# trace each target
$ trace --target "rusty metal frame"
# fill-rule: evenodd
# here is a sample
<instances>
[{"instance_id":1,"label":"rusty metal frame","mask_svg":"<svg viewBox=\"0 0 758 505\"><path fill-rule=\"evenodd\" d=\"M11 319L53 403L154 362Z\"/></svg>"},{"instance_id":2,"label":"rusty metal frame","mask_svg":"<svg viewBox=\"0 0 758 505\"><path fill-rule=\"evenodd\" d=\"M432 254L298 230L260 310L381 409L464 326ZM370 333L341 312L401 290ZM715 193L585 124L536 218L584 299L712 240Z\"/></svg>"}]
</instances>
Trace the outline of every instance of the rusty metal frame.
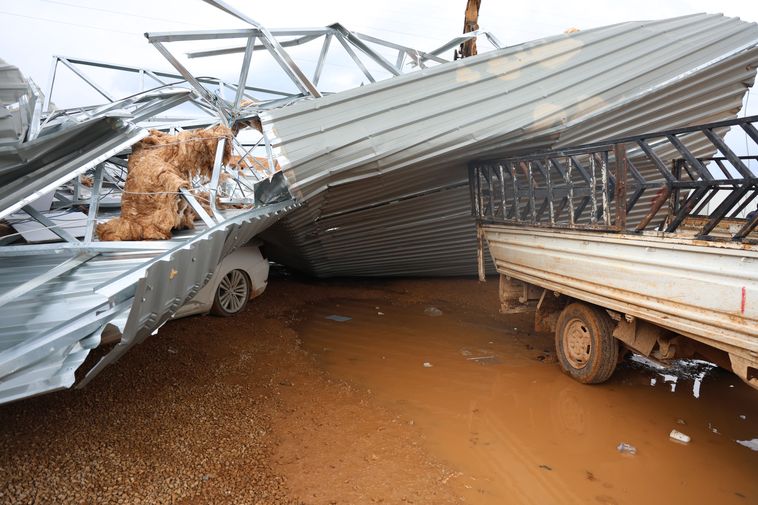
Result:
<instances>
[{"instance_id":1,"label":"rusty metal frame","mask_svg":"<svg viewBox=\"0 0 758 505\"><path fill-rule=\"evenodd\" d=\"M727 220L732 227L727 239L735 241L756 241L750 235L758 226L758 214L739 217L758 197L758 173L749 163L758 161L758 156L738 156L724 143L723 136L727 128L739 128L758 146L758 115L708 124L611 140L599 143L504 159L472 162L469 167L472 193L472 211L478 222L638 233L649 231L677 233L686 222L698 222L695 238L703 240L724 240L724 233L714 234L719 224ZM729 193L712 211L707 206L719 192ZM708 151L716 154L697 157L691 145L699 144L699 152ZM646 178L638 166L648 166Z\"/></svg>"}]
</instances>

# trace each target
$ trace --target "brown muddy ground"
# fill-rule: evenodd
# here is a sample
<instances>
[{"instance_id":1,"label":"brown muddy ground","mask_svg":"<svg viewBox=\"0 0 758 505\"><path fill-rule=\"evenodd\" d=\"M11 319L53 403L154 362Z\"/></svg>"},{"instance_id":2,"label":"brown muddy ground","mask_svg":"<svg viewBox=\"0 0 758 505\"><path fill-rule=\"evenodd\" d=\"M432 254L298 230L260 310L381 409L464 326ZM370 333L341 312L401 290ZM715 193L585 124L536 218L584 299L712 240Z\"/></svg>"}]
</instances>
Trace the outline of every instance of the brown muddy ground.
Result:
<instances>
[{"instance_id":1,"label":"brown muddy ground","mask_svg":"<svg viewBox=\"0 0 758 505\"><path fill-rule=\"evenodd\" d=\"M0 503L422 503L740 503L758 503L758 453L737 443L758 438L758 393L728 373L697 363L684 363L675 370L661 370L633 361L624 363L607 385L582 387L561 374L553 358L550 337L530 335L528 318L498 315L496 284L462 280L344 281L315 282L274 275L266 293L235 319L197 317L171 322L83 390L62 392L0 407ZM687 446L668 441L673 427L693 437ZM620 454L615 447L623 441L636 447L637 455ZM327 316L351 318L340 322Z\"/></svg>"}]
</instances>

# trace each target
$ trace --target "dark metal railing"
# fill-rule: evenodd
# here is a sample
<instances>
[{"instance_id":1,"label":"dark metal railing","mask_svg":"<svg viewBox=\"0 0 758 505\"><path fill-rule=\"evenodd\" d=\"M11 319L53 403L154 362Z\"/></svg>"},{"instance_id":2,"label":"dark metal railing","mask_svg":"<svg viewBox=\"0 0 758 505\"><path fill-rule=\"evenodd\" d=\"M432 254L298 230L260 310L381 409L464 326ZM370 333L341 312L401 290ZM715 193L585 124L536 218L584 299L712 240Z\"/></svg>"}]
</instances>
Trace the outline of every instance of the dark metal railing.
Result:
<instances>
[{"instance_id":1,"label":"dark metal railing","mask_svg":"<svg viewBox=\"0 0 758 505\"><path fill-rule=\"evenodd\" d=\"M666 233L687 232L697 239L747 241L758 224L758 212L749 213L758 200L758 155L737 155L722 139L731 126L746 133L746 150L758 153L758 115L733 120L607 141L600 143L504 159L471 162L469 172L473 214L480 223L501 223L531 226L639 233L652 230Z\"/></svg>"}]
</instances>

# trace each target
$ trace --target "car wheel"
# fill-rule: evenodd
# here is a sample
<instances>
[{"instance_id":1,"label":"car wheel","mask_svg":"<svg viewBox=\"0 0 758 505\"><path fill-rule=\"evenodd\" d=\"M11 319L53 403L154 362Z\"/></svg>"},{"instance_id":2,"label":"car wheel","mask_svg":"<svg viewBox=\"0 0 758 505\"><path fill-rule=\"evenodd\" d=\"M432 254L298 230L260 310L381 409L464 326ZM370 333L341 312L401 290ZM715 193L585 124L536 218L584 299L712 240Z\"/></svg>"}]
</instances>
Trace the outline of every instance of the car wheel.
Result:
<instances>
[{"instance_id":1,"label":"car wheel","mask_svg":"<svg viewBox=\"0 0 758 505\"><path fill-rule=\"evenodd\" d=\"M211 310L212 314L225 317L229 317L240 313L245 307L250 297L251 289L251 283L247 274L243 270L235 269L227 273L221 280L216 289L214 300Z\"/></svg>"},{"instance_id":2,"label":"car wheel","mask_svg":"<svg viewBox=\"0 0 758 505\"><path fill-rule=\"evenodd\" d=\"M565 307L558 318L555 337L556 354L563 371L579 382L593 384L605 382L613 374L618 361L619 345L613 334L613 323L610 317L602 310L582 303L572 303Z\"/></svg>"}]
</instances>

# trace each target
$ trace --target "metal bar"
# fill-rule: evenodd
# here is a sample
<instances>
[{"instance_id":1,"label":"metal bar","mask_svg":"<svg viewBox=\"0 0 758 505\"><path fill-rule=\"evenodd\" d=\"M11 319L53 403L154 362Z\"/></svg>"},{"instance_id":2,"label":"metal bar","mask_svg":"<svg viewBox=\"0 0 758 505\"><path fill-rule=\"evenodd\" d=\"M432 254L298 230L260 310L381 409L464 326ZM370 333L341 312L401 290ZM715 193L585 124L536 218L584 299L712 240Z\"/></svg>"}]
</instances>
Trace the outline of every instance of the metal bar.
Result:
<instances>
[{"instance_id":1,"label":"metal bar","mask_svg":"<svg viewBox=\"0 0 758 505\"><path fill-rule=\"evenodd\" d=\"M161 251L174 247L177 243L170 241L106 241L102 242L92 242L86 246L82 243L55 242L51 243L14 245L11 247L0 247L0 257L10 257L31 255L38 254L48 254L89 253L94 254L101 253L131 251Z\"/></svg>"},{"instance_id":2,"label":"metal bar","mask_svg":"<svg viewBox=\"0 0 758 505\"><path fill-rule=\"evenodd\" d=\"M35 220L39 222L45 227L65 241L72 243L80 244L81 242L68 232L62 228L61 228L46 216L34 208L30 205L26 205L21 208L22 210Z\"/></svg>"},{"instance_id":3,"label":"metal bar","mask_svg":"<svg viewBox=\"0 0 758 505\"><path fill-rule=\"evenodd\" d=\"M671 143L683 156L704 180L712 180L713 178L709 171L706 168L682 143L675 135L667 135L668 139Z\"/></svg>"},{"instance_id":4,"label":"metal bar","mask_svg":"<svg viewBox=\"0 0 758 505\"><path fill-rule=\"evenodd\" d=\"M494 168L491 164L487 166L488 180L488 186L490 194L490 211L493 222L496 214L495 209L496 209L495 196L494 181L496 176L495 173Z\"/></svg>"},{"instance_id":5,"label":"metal bar","mask_svg":"<svg viewBox=\"0 0 758 505\"><path fill-rule=\"evenodd\" d=\"M500 41L493 34L489 32L484 32L483 34L495 48L499 49L503 47L504 47Z\"/></svg>"},{"instance_id":6,"label":"metal bar","mask_svg":"<svg viewBox=\"0 0 758 505\"><path fill-rule=\"evenodd\" d=\"M758 145L758 130L752 124L747 122L740 123L740 125L747 135Z\"/></svg>"},{"instance_id":7,"label":"metal bar","mask_svg":"<svg viewBox=\"0 0 758 505\"><path fill-rule=\"evenodd\" d=\"M580 174L584 179L588 183L592 183L591 178L589 174L585 169L582 163L578 160L576 156L570 156L570 160L573 162Z\"/></svg>"},{"instance_id":8,"label":"metal bar","mask_svg":"<svg viewBox=\"0 0 758 505\"><path fill-rule=\"evenodd\" d=\"M200 95L202 97L216 108L218 112L220 112L223 118L227 118L226 107L219 103L219 99L205 88L163 45L161 42L153 42L154 47L165 57L184 78Z\"/></svg>"},{"instance_id":9,"label":"metal bar","mask_svg":"<svg viewBox=\"0 0 758 505\"><path fill-rule=\"evenodd\" d=\"M55 80L57 72L58 57L53 55L50 71L48 84L45 96L43 109L48 113L52 97Z\"/></svg>"},{"instance_id":10,"label":"metal bar","mask_svg":"<svg viewBox=\"0 0 758 505\"><path fill-rule=\"evenodd\" d=\"M425 59L434 61L438 63L447 63L448 61L435 55L406 46L395 43L360 33L356 32L351 32L354 36L366 41L374 43L397 50L401 54L409 52L413 52ZM399 64L395 66L398 70L402 67Z\"/></svg>"},{"instance_id":11,"label":"metal bar","mask_svg":"<svg viewBox=\"0 0 758 505\"><path fill-rule=\"evenodd\" d=\"M555 211L553 199L554 197L553 193L553 189L550 172L550 166L549 159L546 158L545 163L546 180L547 190L547 197L549 208L549 220L551 225L555 225Z\"/></svg>"},{"instance_id":12,"label":"metal bar","mask_svg":"<svg viewBox=\"0 0 758 505\"><path fill-rule=\"evenodd\" d=\"M429 52L429 54L436 56L445 52L457 46L466 41L477 37L480 32L478 31L473 31L454 38L449 41L441 46Z\"/></svg>"},{"instance_id":13,"label":"metal bar","mask_svg":"<svg viewBox=\"0 0 758 505\"><path fill-rule=\"evenodd\" d=\"M189 52L185 54L190 59L241 53L245 52L245 46L240 46L236 47L224 48ZM300 37L296 39L280 42L279 43L281 47L293 47L301 45L316 39L326 33L332 33L331 29L322 29L316 34L311 34ZM267 49L265 45L261 43L254 46L254 50ZM270 30L274 36L284 36L287 34L282 34L277 30ZM254 36L260 36L259 30L253 30Z\"/></svg>"},{"instance_id":14,"label":"metal bar","mask_svg":"<svg viewBox=\"0 0 758 505\"><path fill-rule=\"evenodd\" d=\"M750 234L758 225L758 212L751 220L750 220L733 236L733 240L742 240Z\"/></svg>"},{"instance_id":15,"label":"metal bar","mask_svg":"<svg viewBox=\"0 0 758 505\"><path fill-rule=\"evenodd\" d=\"M252 56L255 44L255 35L248 38L245 50L242 67L240 73L238 84L235 96L234 105L235 110L239 109L241 101L247 81Z\"/></svg>"},{"instance_id":16,"label":"metal bar","mask_svg":"<svg viewBox=\"0 0 758 505\"><path fill-rule=\"evenodd\" d=\"M325 36L325 37L318 60L316 68L314 72L313 83L316 87L318 85L324 65L325 61L330 45L333 35L330 33Z\"/></svg>"},{"instance_id":17,"label":"metal bar","mask_svg":"<svg viewBox=\"0 0 758 505\"><path fill-rule=\"evenodd\" d=\"M667 167L654 151L647 143L644 139L640 139L636 141L637 144L655 165L659 171L669 183L675 182L675 180Z\"/></svg>"},{"instance_id":18,"label":"metal bar","mask_svg":"<svg viewBox=\"0 0 758 505\"><path fill-rule=\"evenodd\" d=\"M569 213L568 214L569 226L573 228L575 226L574 201L574 187L572 177L572 161L570 157L566 158L567 169L564 175L564 177L568 190L568 197L567 195Z\"/></svg>"},{"instance_id":19,"label":"metal bar","mask_svg":"<svg viewBox=\"0 0 758 505\"><path fill-rule=\"evenodd\" d=\"M610 178L608 172L608 153L604 152L600 162L600 176L603 186L603 223L606 227L611 225L611 205L609 192Z\"/></svg>"},{"instance_id":20,"label":"metal bar","mask_svg":"<svg viewBox=\"0 0 758 505\"><path fill-rule=\"evenodd\" d=\"M576 210L575 215L575 221L579 221L584 211L587 207L589 204L591 199L590 196L587 196L582 198L579 205Z\"/></svg>"},{"instance_id":21,"label":"metal bar","mask_svg":"<svg viewBox=\"0 0 758 505\"><path fill-rule=\"evenodd\" d=\"M518 185L516 175L514 171L510 162L507 162L504 164L510 176L513 188L513 203L512 208L510 213L509 211L509 216L517 220L519 215L518 210L519 204L519 200Z\"/></svg>"},{"instance_id":22,"label":"metal bar","mask_svg":"<svg viewBox=\"0 0 758 505\"><path fill-rule=\"evenodd\" d=\"M646 189L645 187L638 187L632 195L627 204L626 208L626 212L627 216L631 212L635 205Z\"/></svg>"},{"instance_id":23,"label":"metal bar","mask_svg":"<svg viewBox=\"0 0 758 505\"><path fill-rule=\"evenodd\" d=\"M752 187L748 184L746 184L741 187L732 191L724 200L710 215L710 219L703 228L700 233L701 237L709 234L735 205L737 205Z\"/></svg>"},{"instance_id":24,"label":"metal bar","mask_svg":"<svg viewBox=\"0 0 758 505\"><path fill-rule=\"evenodd\" d=\"M692 211L700 200L708 193L709 189L708 187L703 187L695 190L686 201L682 204L681 208L677 213L672 221L668 225L665 231L670 233L675 231Z\"/></svg>"},{"instance_id":25,"label":"metal bar","mask_svg":"<svg viewBox=\"0 0 758 505\"><path fill-rule=\"evenodd\" d=\"M480 222L478 222L476 227L477 235L477 262L478 278L480 282L486 282L486 273L484 261L484 249L485 235L482 226Z\"/></svg>"},{"instance_id":26,"label":"metal bar","mask_svg":"<svg viewBox=\"0 0 758 505\"><path fill-rule=\"evenodd\" d=\"M616 208L615 225L620 230L625 230L627 221L627 192L626 188L627 170L627 161L626 148L625 144L616 144L614 148L614 152L616 176L615 197L614 197Z\"/></svg>"},{"instance_id":27,"label":"metal bar","mask_svg":"<svg viewBox=\"0 0 758 505\"><path fill-rule=\"evenodd\" d=\"M337 23L329 26L342 35L346 41L348 41L361 51L394 76L400 75L400 71L382 56L374 51L361 40L339 23Z\"/></svg>"},{"instance_id":28,"label":"metal bar","mask_svg":"<svg viewBox=\"0 0 758 505\"><path fill-rule=\"evenodd\" d=\"M500 197L501 203L501 210L503 219L506 219L507 214L506 211L506 195L505 184L506 186L504 170L502 164L498 164L498 170L500 182L500 187L501 193Z\"/></svg>"},{"instance_id":29,"label":"metal bar","mask_svg":"<svg viewBox=\"0 0 758 505\"><path fill-rule=\"evenodd\" d=\"M597 180L596 175L595 158L593 154L590 154L589 162L590 166L590 174L591 180L590 184L591 190L590 196L591 200L591 206L590 221L591 225L596 225L597 221L597 215L598 209L596 192Z\"/></svg>"},{"instance_id":30,"label":"metal bar","mask_svg":"<svg viewBox=\"0 0 758 505\"><path fill-rule=\"evenodd\" d=\"M644 230L655 216L671 194L671 189L669 185L665 185L660 188L658 193L651 203L651 208L634 230L638 232Z\"/></svg>"},{"instance_id":31,"label":"metal bar","mask_svg":"<svg viewBox=\"0 0 758 505\"><path fill-rule=\"evenodd\" d=\"M100 194L102 186L103 178L104 164L100 163L95 169L94 179L92 188L90 202L88 210L84 241L85 245L91 243L92 241L97 223L96 219L100 201Z\"/></svg>"},{"instance_id":32,"label":"metal bar","mask_svg":"<svg viewBox=\"0 0 758 505\"><path fill-rule=\"evenodd\" d=\"M748 198L744 199L740 205L734 210L730 216L732 218L736 218L739 214L741 212L758 196L758 191L754 191Z\"/></svg>"},{"instance_id":33,"label":"metal bar","mask_svg":"<svg viewBox=\"0 0 758 505\"><path fill-rule=\"evenodd\" d=\"M341 33L337 33L335 36L340 43L351 58L371 83L377 82L376 81L367 68L343 37Z\"/></svg>"},{"instance_id":34,"label":"metal bar","mask_svg":"<svg viewBox=\"0 0 758 505\"><path fill-rule=\"evenodd\" d=\"M36 288L74 269L93 258L96 254L77 254L76 256L67 260L45 272L27 281L0 295L0 307L21 297Z\"/></svg>"},{"instance_id":35,"label":"metal bar","mask_svg":"<svg viewBox=\"0 0 758 505\"><path fill-rule=\"evenodd\" d=\"M217 224L210 215L209 215L191 192L185 188L180 188L180 192L185 199L192 208L194 212L198 215L209 228L214 226Z\"/></svg>"},{"instance_id":36,"label":"metal bar","mask_svg":"<svg viewBox=\"0 0 758 505\"><path fill-rule=\"evenodd\" d=\"M710 193L703 199L699 203L697 207L692 213L692 215L700 215L704 209L716 194L719 192L720 188L717 187L712 189Z\"/></svg>"},{"instance_id":37,"label":"metal bar","mask_svg":"<svg viewBox=\"0 0 758 505\"><path fill-rule=\"evenodd\" d=\"M756 180L757 178L746 165L744 165L740 159L722 140L722 139L709 128L704 128L703 132L706 136L718 149L744 178Z\"/></svg>"},{"instance_id":38,"label":"metal bar","mask_svg":"<svg viewBox=\"0 0 758 505\"><path fill-rule=\"evenodd\" d=\"M221 171L224 152L225 148L226 138L221 137L218 142L216 150L213 170L209 187L210 207L213 214L217 221L220 222L224 219L217 208L216 201L218 193L218 185Z\"/></svg>"},{"instance_id":39,"label":"metal bar","mask_svg":"<svg viewBox=\"0 0 758 505\"><path fill-rule=\"evenodd\" d=\"M669 213L670 217L669 222L673 221L673 217L679 212L680 193L681 191L678 185L673 188L669 204ZM684 160L678 159L673 161L672 168L672 172L676 180L681 180L681 172L682 166L686 166ZM690 177L692 179L691 174Z\"/></svg>"},{"instance_id":40,"label":"metal bar","mask_svg":"<svg viewBox=\"0 0 758 505\"><path fill-rule=\"evenodd\" d=\"M477 171L477 194L478 214L480 219L484 219L484 214L485 216L482 188L481 180L483 176L482 173L482 167L481 165Z\"/></svg>"},{"instance_id":41,"label":"metal bar","mask_svg":"<svg viewBox=\"0 0 758 505\"><path fill-rule=\"evenodd\" d=\"M242 20L260 30L261 41L266 45L274 58L293 81L302 91L311 95L317 98L321 97L321 94L316 88L308 79L290 57L270 32L266 28L244 14L230 6L221 0L203 0L206 2Z\"/></svg>"},{"instance_id":42,"label":"metal bar","mask_svg":"<svg viewBox=\"0 0 758 505\"><path fill-rule=\"evenodd\" d=\"M395 64L397 69L401 70L405 60L407 54L406 51L402 50L398 50L398 53Z\"/></svg>"},{"instance_id":43,"label":"metal bar","mask_svg":"<svg viewBox=\"0 0 758 505\"><path fill-rule=\"evenodd\" d=\"M537 219L536 210L536 206L534 190L534 181L531 162L527 162L527 172L528 192L529 200L530 218L532 223L536 225Z\"/></svg>"},{"instance_id":44,"label":"metal bar","mask_svg":"<svg viewBox=\"0 0 758 505\"><path fill-rule=\"evenodd\" d=\"M58 57L59 61L62 63L101 95L106 98L109 102L113 102L117 100L95 83L79 69L69 62L66 58Z\"/></svg>"},{"instance_id":45,"label":"metal bar","mask_svg":"<svg viewBox=\"0 0 758 505\"><path fill-rule=\"evenodd\" d=\"M714 160L721 171L724 174L727 179L733 179L733 176L729 173L728 169L724 166L723 161L724 160L719 159L715 159L717 160Z\"/></svg>"},{"instance_id":46,"label":"metal bar","mask_svg":"<svg viewBox=\"0 0 758 505\"><path fill-rule=\"evenodd\" d=\"M471 203L471 209L472 217L478 220L479 216L477 211L477 207L476 186L476 180L478 169L477 165L473 162L469 163L468 170L468 179L469 195Z\"/></svg>"}]
</instances>

